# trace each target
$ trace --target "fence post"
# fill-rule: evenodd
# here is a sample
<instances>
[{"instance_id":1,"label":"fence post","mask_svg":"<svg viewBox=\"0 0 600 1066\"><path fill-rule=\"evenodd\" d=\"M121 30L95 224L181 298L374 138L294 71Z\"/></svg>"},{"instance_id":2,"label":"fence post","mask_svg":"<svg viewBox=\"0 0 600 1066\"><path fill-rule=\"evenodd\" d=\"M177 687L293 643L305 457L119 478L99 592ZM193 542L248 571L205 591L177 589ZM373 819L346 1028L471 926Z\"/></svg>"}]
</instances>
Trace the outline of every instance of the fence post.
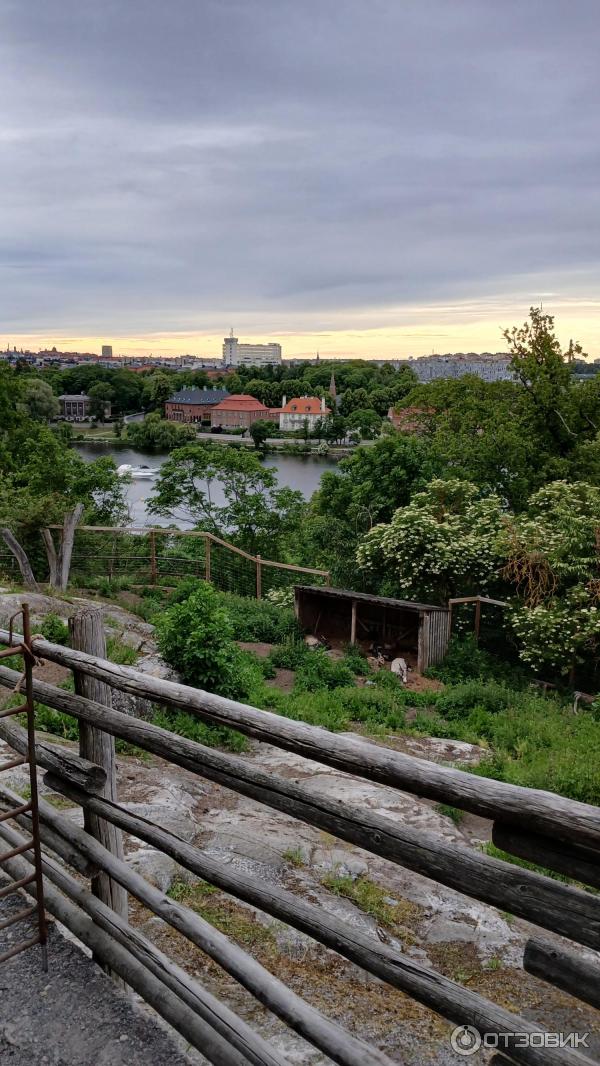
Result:
<instances>
[{"instance_id":1,"label":"fence post","mask_svg":"<svg viewBox=\"0 0 600 1066\"><path fill-rule=\"evenodd\" d=\"M103 731L86 723L79 722L80 755L105 769L107 777L102 794L106 799L117 802L115 742L114 737ZM106 658L106 645L102 615L97 608L82 608L69 621L71 644L74 649L101 658ZM101 871L91 878L91 886L93 894L127 921L128 917L127 893L119 884ZM124 859L122 832L113 825L84 809L84 829L120 860ZM79 671L73 670L76 693L111 708L111 690L108 685Z\"/></svg>"},{"instance_id":2,"label":"fence post","mask_svg":"<svg viewBox=\"0 0 600 1066\"><path fill-rule=\"evenodd\" d=\"M150 559L151 584L156 585L157 579L157 568L156 545L156 536L153 531L149 533Z\"/></svg>"},{"instance_id":3,"label":"fence post","mask_svg":"<svg viewBox=\"0 0 600 1066\"><path fill-rule=\"evenodd\" d=\"M262 573L261 556L257 554L256 559L256 598L261 600L262 596Z\"/></svg>"},{"instance_id":4,"label":"fence post","mask_svg":"<svg viewBox=\"0 0 600 1066\"><path fill-rule=\"evenodd\" d=\"M481 613L481 600L478 596L475 607L474 632L476 642L478 642L480 637Z\"/></svg>"},{"instance_id":5,"label":"fence post","mask_svg":"<svg viewBox=\"0 0 600 1066\"><path fill-rule=\"evenodd\" d=\"M210 583L211 580L211 541L209 537L204 538L205 552L205 580Z\"/></svg>"}]
</instances>

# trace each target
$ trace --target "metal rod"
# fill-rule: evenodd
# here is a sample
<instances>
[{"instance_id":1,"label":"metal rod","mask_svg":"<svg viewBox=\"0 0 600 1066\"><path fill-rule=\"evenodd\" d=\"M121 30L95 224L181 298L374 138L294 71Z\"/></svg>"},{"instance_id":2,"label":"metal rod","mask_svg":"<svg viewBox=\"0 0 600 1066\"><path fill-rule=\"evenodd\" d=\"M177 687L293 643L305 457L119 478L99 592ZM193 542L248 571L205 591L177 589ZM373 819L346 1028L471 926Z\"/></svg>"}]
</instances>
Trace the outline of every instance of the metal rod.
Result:
<instances>
[{"instance_id":1,"label":"metal rod","mask_svg":"<svg viewBox=\"0 0 600 1066\"><path fill-rule=\"evenodd\" d=\"M0 890L0 901L22 888L35 881L36 876L34 871L32 874L12 883L6 887Z\"/></svg>"},{"instance_id":2,"label":"metal rod","mask_svg":"<svg viewBox=\"0 0 600 1066\"><path fill-rule=\"evenodd\" d=\"M0 719L7 717L14 716L27 712L27 703L0 712Z\"/></svg>"},{"instance_id":3,"label":"metal rod","mask_svg":"<svg viewBox=\"0 0 600 1066\"><path fill-rule=\"evenodd\" d=\"M29 607L26 602L22 605L23 613L24 659L25 667L25 686L27 706L27 722L29 765L30 771L32 835L36 875L36 903L38 915L39 941L42 948L42 967L45 973L48 969L47 952L47 930L44 906L44 899L38 801L38 788L36 766L35 727L35 712L33 694L33 669L34 657L31 647L31 631Z\"/></svg>"},{"instance_id":4,"label":"metal rod","mask_svg":"<svg viewBox=\"0 0 600 1066\"><path fill-rule=\"evenodd\" d=\"M25 804L16 808L10 810L0 815L0 823L11 819L28 812L31 808L32 805L30 801Z\"/></svg>"},{"instance_id":5,"label":"metal rod","mask_svg":"<svg viewBox=\"0 0 600 1066\"><path fill-rule=\"evenodd\" d=\"M41 942L38 933L36 936L14 947L0 956L0 964L6 961L20 953Z\"/></svg>"},{"instance_id":6,"label":"metal rod","mask_svg":"<svg viewBox=\"0 0 600 1066\"><path fill-rule=\"evenodd\" d=\"M31 837L28 841L16 848L4 854L0 855L0 865L6 861L33 848L34 841Z\"/></svg>"},{"instance_id":7,"label":"metal rod","mask_svg":"<svg viewBox=\"0 0 600 1066\"><path fill-rule=\"evenodd\" d=\"M6 919L0 921L0 931L9 928L9 927L22 921L29 917L37 911L37 904L33 904L32 906L28 907Z\"/></svg>"},{"instance_id":8,"label":"metal rod","mask_svg":"<svg viewBox=\"0 0 600 1066\"><path fill-rule=\"evenodd\" d=\"M27 758L21 756L11 761L0 766L0 773L7 770L17 767L24 764L28 761Z\"/></svg>"},{"instance_id":9,"label":"metal rod","mask_svg":"<svg viewBox=\"0 0 600 1066\"><path fill-rule=\"evenodd\" d=\"M22 649L20 645L14 645L16 646L6 648L0 651L0 658L4 658L13 656L18 655L22 653Z\"/></svg>"}]
</instances>

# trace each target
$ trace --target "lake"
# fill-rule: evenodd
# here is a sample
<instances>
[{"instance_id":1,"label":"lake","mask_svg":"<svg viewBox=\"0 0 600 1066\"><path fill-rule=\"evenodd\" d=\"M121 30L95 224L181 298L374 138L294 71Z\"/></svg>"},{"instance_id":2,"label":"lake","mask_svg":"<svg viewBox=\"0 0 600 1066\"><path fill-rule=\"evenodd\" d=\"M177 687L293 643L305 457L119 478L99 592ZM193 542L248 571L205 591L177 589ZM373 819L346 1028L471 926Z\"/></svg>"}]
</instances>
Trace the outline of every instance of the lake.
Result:
<instances>
[{"instance_id":1,"label":"lake","mask_svg":"<svg viewBox=\"0 0 600 1066\"><path fill-rule=\"evenodd\" d=\"M299 491L308 500L319 486L321 475L326 471L335 471L338 461L328 456L292 456L273 453L260 460L263 466L275 469L280 487L289 487ZM127 499L129 504L131 524L137 526L155 525L164 526L174 523L183 529L192 528L194 523L184 509L173 519L150 516L147 512L146 503L153 490L154 480L133 480L127 488ZM146 466L157 469L168 459L168 453L147 452L126 446L109 446L98 443L75 444L76 450L87 462L109 454L117 465ZM225 501L217 485L213 492L213 499L219 506Z\"/></svg>"}]
</instances>

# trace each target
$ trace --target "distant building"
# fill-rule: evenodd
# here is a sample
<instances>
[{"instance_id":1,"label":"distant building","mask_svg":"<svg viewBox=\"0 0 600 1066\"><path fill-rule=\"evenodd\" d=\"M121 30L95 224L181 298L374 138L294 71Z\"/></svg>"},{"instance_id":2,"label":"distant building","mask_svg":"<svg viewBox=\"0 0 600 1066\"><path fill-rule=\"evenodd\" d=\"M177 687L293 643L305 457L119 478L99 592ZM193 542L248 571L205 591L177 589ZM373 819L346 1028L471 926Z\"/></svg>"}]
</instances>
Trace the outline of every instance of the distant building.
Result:
<instances>
[{"instance_id":1,"label":"distant building","mask_svg":"<svg viewBox=\"0 0 600 1066\"><path fill-rule=\"evenodd\" d=\"M407 364L414 372L420 382L427 382L442 378L459 378L467 374L475 375L488 382L504 380L513 380L513 375L510 369L510 359L509 355L485 353L481 354L473 353L465 354L456 354L424 356L412 360Z\"/></svg>"},{"instance_id":2,"label":"distant building","mask_svg":"<svg viewBox=\"0 0 600 1066\"><path fill-rule=\"evenodd\" d=\"M325 405L325 401L315 397L306 397L294 398L287 402L284 396L282 403L282 407L279 417L279 426L280 430L293 431L302 430L307 423L309 430L314 429L316 423L321 419L327 418L332 411Z\"/></svg>"},{"instance_id":3,"label":"distant building","mask_svg":"<svg viewBox=\"0 0 600 1066\"><path fill-rule=\"evenodd\" d=\"M113 359L113 350L112 345L102 345L101 354L101 359Z\"/></svg>"},{"instance_id":4,"label":"distant building","mask_svg":"<svg viewBox=\"0 0 600 1066\"><path fill-rule=\"evenodd\" d=\"M173 394L165 404L165 416L167 420L189 423L198 423L204 420L209 421L211 410L229 395L228 391L223 389L210 389L206 386L202 388L184 388Z\"/></svg>"},{"instance_id":5,"label":"distant building","mask_svg":"<svg viewBox=\"0 0 600 1066\"><path fill-rule=\"evenodd\" d=\"M92 398L84 393L79 394L64 394L59 397L62 417L68 421L82 421L92 418ZM111 417L111 405L110 401L106 401L104 405L104 418L107 419Z\"/></svg>"},{"instance_id":6,"label":"distant building","mask_svg":"<svg viewBox=\"0 0 600 1066\"><path fill-rule=\"evenodd\" d=\"M435 414L435 409L430 407L409 406L396 411L391 407L388 412L388 418L397 430L407 433L418 434L425 432L427 418Z\"/></svg>"},{"instance_id":7,"label":"distant building","mask_svg":"<svg viewBox=\"0 0 600 1066\"><path fill-rule=\"evenodd\" d=\"M257 366L274 365L280 364L282 360L282 352L281 345L277 343L257 344L240 343L238 339L231 333L229 337L224 338L223 347L223 359L225 366L253 365Z\"/></svg>"},{"instance_id":8,"label":"distant building","mask_svg":"<svg viewBox=\"0 0 600 1066\"><path fill-rule=\"evenodd\" d=\"M235 428L249 429L255 421L260 420L279 421L279 409L268 408L254 397L243 394L235 394L227 397L211 409L211 425L215 428L219 427L225 430Z\"/></svg>"}]
</instances>

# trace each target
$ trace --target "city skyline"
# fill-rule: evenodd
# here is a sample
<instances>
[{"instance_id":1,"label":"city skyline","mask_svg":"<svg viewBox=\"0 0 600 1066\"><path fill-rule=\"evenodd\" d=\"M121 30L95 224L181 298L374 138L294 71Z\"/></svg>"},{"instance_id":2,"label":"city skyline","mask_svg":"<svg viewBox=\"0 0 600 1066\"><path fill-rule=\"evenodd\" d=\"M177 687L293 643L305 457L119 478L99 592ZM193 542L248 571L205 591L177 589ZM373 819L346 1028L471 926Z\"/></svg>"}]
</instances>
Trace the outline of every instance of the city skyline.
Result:
<instances>
[{"instance_id":1,"label":"city skyline","mask_svg":"<svg viewBox=\"0 0 600 1066\"><path fill-rule=\"evenodd\" d=\"M493 0L427 0L419 5L364 1L220 0L179 0L175 12L157 0L98 5L72 0L50 6L38 0L22 5L0 0L0 91L5 104L0 126L4 163L0 176L0 331L16 346L97 346L107 339L123 354L215 354L230 326L251 342L282 341L285 357L323 355L391 358L455 350L501 350L501 328L521 323L540 300L555 317L562 344L576 338L593 358L600 352L600 209L598 115L597 4L586 0L568 9L562 0L497 3Z\"/></svg>"}]
</instances>

